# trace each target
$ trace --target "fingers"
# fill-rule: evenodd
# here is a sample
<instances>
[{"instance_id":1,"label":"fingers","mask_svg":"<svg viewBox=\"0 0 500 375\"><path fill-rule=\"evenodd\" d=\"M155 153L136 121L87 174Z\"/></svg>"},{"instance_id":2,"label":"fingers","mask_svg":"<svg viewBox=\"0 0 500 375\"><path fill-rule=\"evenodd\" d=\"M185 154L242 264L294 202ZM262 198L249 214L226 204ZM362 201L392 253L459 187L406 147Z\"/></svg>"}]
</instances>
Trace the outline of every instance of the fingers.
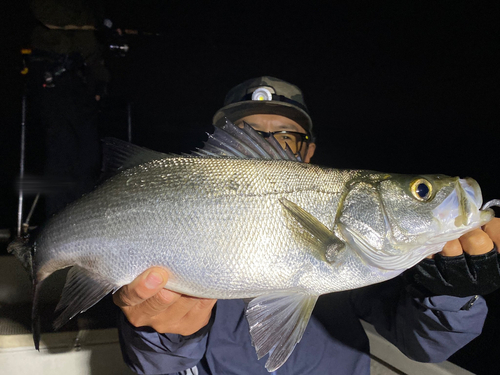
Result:
<instances>
[{"instance_id":1,"label":"fingers","mask_svg":"<svg viewBox=\"0 0 500 375\"><path fill-rule=\"evenodd\" d=\"M462 246L459 240L457 239L452 241L447 242L440 253L441 255L451 257L461 255L463 252Z\"/></svg>"},{"instance_id":2,"label":"fingers","mask_svg":"<svg viewBox=\"0 0 500 375\"><path fill-rule=\"evenodd\" d=\"M444 256L457 256L465 252L471 255L479 255L487 253L493 249L495 241L498 250L500 247L500 219L493 219L490 223L486 224L483 228L474 230L465 234L458 239L446 243L440 254Z\"/></svg>"},{"instance_id":3,"label":"fingers","mask_svg":"<svg viewBox=\"0 0 500 375\"><path fill-rule=\"evenodd\" d=\"M128 320L134 327L148 326L160 333L175 333L183 335L189 335L195 333L209 322L211 311L217 300L199 298L183 295L163 288L168 280L168 273L162 268L154 267L141 274L131 283L123 287L113 295L114 303L120 307Z\"/></svg>"},{"instance_id":4,"label":"fingers","mask_svg":"<svg viewBox=\"0 0 500 375\"><path fill-rule=\"evenodd\" d=\"M212 310L217 300L213 299L199 299L197 304L188 312L184 318L185 322L190 322L185 326L191 328L184 331L183 335L189 335L194 333L200 329L195 329L195 327L203 327L207 325L210 319L212 312Z\"/></svg>"},{"instance_id":5,"label":"fingers","mask_svg":"<svg viewBox=\"0 0 500 375\"><path fill-rule=\"evenodd\" d=\"M154 320L154 317L158 316L168 308L176 303L180 299L182 295L162 288L158 293L139 304L132 306L130 306L128 311L124 311L130 322L136 326L140 326L145 325ZM176 319L170 315L169 315L169 319ZM169 313L176 310L175 310L169 311Z\"/></svg>"},{"instance_id":6,"label":"fingers","mask_svg":"<svg viewBox=\"0 0 500 375\"><path fill-rule=\"evenodd\" d=\"M161 291L168 280L168 274L164 269L156 267L149 269L139 276L131 283L123 287L113 295L113 302L120 307L133 306L137 305L154 296L160 291ZM171 297L167 295L166 298Z\"/></svg>"},{"instance_id":7,"label":"fingers","mask_svg":"<svg viewBox=\"0 0 500 375\"><path fill-rule=\"evenodd\" d=\"M202 316L201 317L200 321L206 320L205 324L208 323L208 319L210 318L211 312L214 306L217 301L216 299L212 299L200 298L188 297L195 299L196 303L193 306L184 317L186 319L193 320L193 316L194 317Z\"/></svg>"},{"instance_id":8,"label":"fingers","mask_svg":"<svg viewBox=\"0 0 500 375\"><path fill-rule=\"evenodd\" d=\"M497 249L500 253L500 218L494 218L488 223L483 227L483 229L488 235L495 244L497 248Z\"/></svg>"},{"instance_id":9,"label":"fingers","mask_svg":"<svg viewBox=\"0 0 500 375\"><path fill-rule=\"evenodd\" d=\"M170 322L177 322L181 320L197 303L197 299L193 297L186 296L165 290L166 293L162 292L158 294L175 294L177 295L168 302L165 300L163 296L157 296L157 298L151 299L147 301L147 306L144 306L141 312L145 315L155 316L159 316L159 313L163 311L168 307L168 316Z\"/></svg>"},{"instance_id":10,"label":"fingers","mask_svg":"<svg viewBox=\"0 0 500 375\"><path fill-rule=\"evenodd\" d=\"M150 325L154 327L156 331L163 333L167 332L180 334L185 336L193 334L203 327L208 324L211 315L212 309L216 302L216 300L198 298L182 295L176 302L169 306L167 310L163 313L150 318ZM168 313L168 319L165 319L167 315Z\"/></svg>"},{"instance_id":11,"label":"fingers","mask_svg":"<svg viewBox=\"0 0 500 375\"><path fill-rule=\"evenodd\" d=\"M460 237L459 240L464 252L468 253L470 255L477 255L484 254L492 250L494 246L493 242L487 233L481 229L477 229L467 233Z\"/></svg>"}]
</instances>

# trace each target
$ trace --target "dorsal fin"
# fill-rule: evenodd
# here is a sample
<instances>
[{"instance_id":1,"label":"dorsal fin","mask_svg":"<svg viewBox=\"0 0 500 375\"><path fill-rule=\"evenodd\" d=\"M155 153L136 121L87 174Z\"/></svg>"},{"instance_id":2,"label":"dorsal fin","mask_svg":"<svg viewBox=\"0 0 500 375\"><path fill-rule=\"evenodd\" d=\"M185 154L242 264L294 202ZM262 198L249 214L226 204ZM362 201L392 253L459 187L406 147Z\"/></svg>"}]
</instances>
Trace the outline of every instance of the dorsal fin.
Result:
<instances>
[{"instance_id":1,"label":"dorsal fin","mask_svg":"<svg viewBox=\"0 0 500 375\"><path fill-rule=\"evenodd\" d=\"M298 157L295 156L289 147L284 150L273 136L266 138L266 139L259 135L252 127L245 123L243 128L239 128L226 118L226 123L219 127L215 127L213 134L210 134L203 148L193 152L193 155L201 157L228 157L258 159L286 160L301 161Z\"/></svg>"},{"instance_id":2,"label":"dorsal fin","mask_svg":"<svg viewBox=\"0 0 500 375\"><path fill-rule=\"evenodd\" d=\"M150 161L171 157L171 155L147 149L116 138L108 137L103 139L103 173L107 175L113 174L119 171L131 168Z\"/></svg>"},{"instance_id":3,"label":"dorsal fin","mask_svg":"<svg viewBox=\"0 0 500 375\"><path fill-rule=\"evenodd\" d=\"M283 149L277 140L272 136L263 139L252 127L245 123L243 128L239 128L226 118L226 123L220 127L216 127L213 133L208 135L208 139L205 143L204 147L184 156L192 156L208 158L212 157L226 157L260 159L281 160L302 161L299 156L295 156L289 147ZM108 137L103 139L103 173L106 178L120 171L134 167L144 163L165 158L179 156L159 152L144 148L116 138Z\"/></svg>"}]
</instances>

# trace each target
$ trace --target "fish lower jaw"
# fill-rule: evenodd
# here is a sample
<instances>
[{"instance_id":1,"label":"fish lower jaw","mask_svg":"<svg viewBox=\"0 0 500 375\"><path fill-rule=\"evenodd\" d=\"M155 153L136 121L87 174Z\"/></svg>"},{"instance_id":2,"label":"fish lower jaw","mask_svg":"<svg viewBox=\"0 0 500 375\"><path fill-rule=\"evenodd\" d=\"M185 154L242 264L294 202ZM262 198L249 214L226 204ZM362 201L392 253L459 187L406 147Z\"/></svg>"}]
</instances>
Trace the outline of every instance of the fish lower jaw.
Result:
<instances>
[{"instance_id":1,"label":"fish lower jaw","mask_svg":"<svg viewBox=\"0 0 500 375\"><path fill-rule=\"evenodd\" d=\"M481 212L481 217L477 220L473 221L473 224L465 225L464 224L458 225L453 224L448 226L443 226L439 231L440 234L431 238L431 239L424 244L431 245L439 243L445 243L457 239L463 235L473 230L477 229L481 227L491 220L494 217L487 214L483 216Z\"/></svg>"},{"instance_id":2,"label":"fish lower jaw","mask_svg":"<svg viewBox=\"0 0 500 375\"><path fill-rule=\"evenodd\" d=\"M482 210L473 215L470 215L467 219L462 216L458 216L455 220L454 225L457 231L463 232L462 234L475 229L479 228L487 223L494 218L495 215L493 209L489 209L485 210Z\"/></svg>"},{"instance_id":3,"label":"fish lower jaw","mask_svg":"<svg viewBox=\"0 0 500 375\"><path fill-rule=\"evenodd\" d=\"M491 220L495 215L493 209L487 209L485 210L477 210L474 214L464 215L459 215L455 218L454 223L455 227L479 227L485 224Z\"/></svg>"},{"instance_id":4,"label":"fish lower jaw","mask_svg":"<svg viewBox=\"0 0 500 375\"><path fill-rule=\"evenodd\" d=\"M455 215L455 220L445 221L436 220L436 228L435 232L439 234L430 238L425 244L435 244L441 242L446 242L457 239L464 234L473 230L481 227L487 223L495 217L494 211L491 209L487 209L483 210L479 210L464 221L464 218L459 215Z\"/></svg>"},{"instance_id":5,"label":"fish lower jaw","mask_svg":"<svg viewBox=\"0 0 500 375\"><path fill-rule=\"evenodd\" d=\"M495 217L495 212L490 208L483 210L480 211L479 216L480 226L484 225L490 221Z\"/></svg>"}]
</instances>

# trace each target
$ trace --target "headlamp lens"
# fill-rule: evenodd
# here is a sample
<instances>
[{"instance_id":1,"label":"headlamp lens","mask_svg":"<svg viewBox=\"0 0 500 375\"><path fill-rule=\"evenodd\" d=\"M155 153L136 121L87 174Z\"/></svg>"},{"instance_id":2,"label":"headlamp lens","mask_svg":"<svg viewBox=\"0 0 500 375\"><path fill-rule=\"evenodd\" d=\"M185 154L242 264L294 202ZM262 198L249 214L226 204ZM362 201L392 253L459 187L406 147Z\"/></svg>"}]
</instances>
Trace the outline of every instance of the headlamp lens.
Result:
<instances>
[{"instance_id":1,"label":"headlamp lens","mask_svg":"<svg viewBox=\"0 0 500 375\"><path fill-rule=\"evenodd\" d=\"M256 89L252 94L252 100L261 101L268 100L266 101L271 101L272 99L272 94L269 89L263 87Z\"/></svg>"}]
</instances>

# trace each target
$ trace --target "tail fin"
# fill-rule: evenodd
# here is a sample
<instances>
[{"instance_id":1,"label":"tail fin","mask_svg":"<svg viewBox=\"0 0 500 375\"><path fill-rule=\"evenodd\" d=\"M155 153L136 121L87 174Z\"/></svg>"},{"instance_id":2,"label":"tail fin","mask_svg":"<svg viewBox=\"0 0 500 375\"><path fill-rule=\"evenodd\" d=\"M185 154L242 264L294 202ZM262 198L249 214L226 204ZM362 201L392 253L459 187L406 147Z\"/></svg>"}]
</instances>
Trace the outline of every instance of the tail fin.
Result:
<instances>
[{"instance_id":1,"label":"tail fin","mask_svg":"<svg viewBox=\"0 0 500 375\"><path fill-rule=\"evenodd\" d=\"M7 246L8 252L16 256L28 273L32 282L33 297L32 312L32 328L34 344L36 349L39 350L40 334L40 320L38 312L38 308L39 294L41 282L38 282L36 275L35 248L29 242L28 237L24 238L18 237Z\"/></svg>"},{"instance_id":2,"label":"tail fin","mask_svg":"<svg viewBox=\"0 0 500 375\"><path fill-rule=\"evenodd\" d=\"M33 272L33 249L29 242L28 238L18 237L7 246L7 251L15 256L21 263L30 276L32 281L34 277Z\"/></svg>"},{"instance_id":3,"label":"tail fin","mask_svg":"<svg viewBox=\"0 0 500 375\"><path fill-rule=\"evenodd\" d=\"M33 338L35 349L39 351L39 346L41 333L41 329L40 318L38 309L39 299L40 285L41 287L42 282L37 282L36 275L33 279L32 287L33 291L32 317L32 328Z\"/></svg>"}]
</instances>

